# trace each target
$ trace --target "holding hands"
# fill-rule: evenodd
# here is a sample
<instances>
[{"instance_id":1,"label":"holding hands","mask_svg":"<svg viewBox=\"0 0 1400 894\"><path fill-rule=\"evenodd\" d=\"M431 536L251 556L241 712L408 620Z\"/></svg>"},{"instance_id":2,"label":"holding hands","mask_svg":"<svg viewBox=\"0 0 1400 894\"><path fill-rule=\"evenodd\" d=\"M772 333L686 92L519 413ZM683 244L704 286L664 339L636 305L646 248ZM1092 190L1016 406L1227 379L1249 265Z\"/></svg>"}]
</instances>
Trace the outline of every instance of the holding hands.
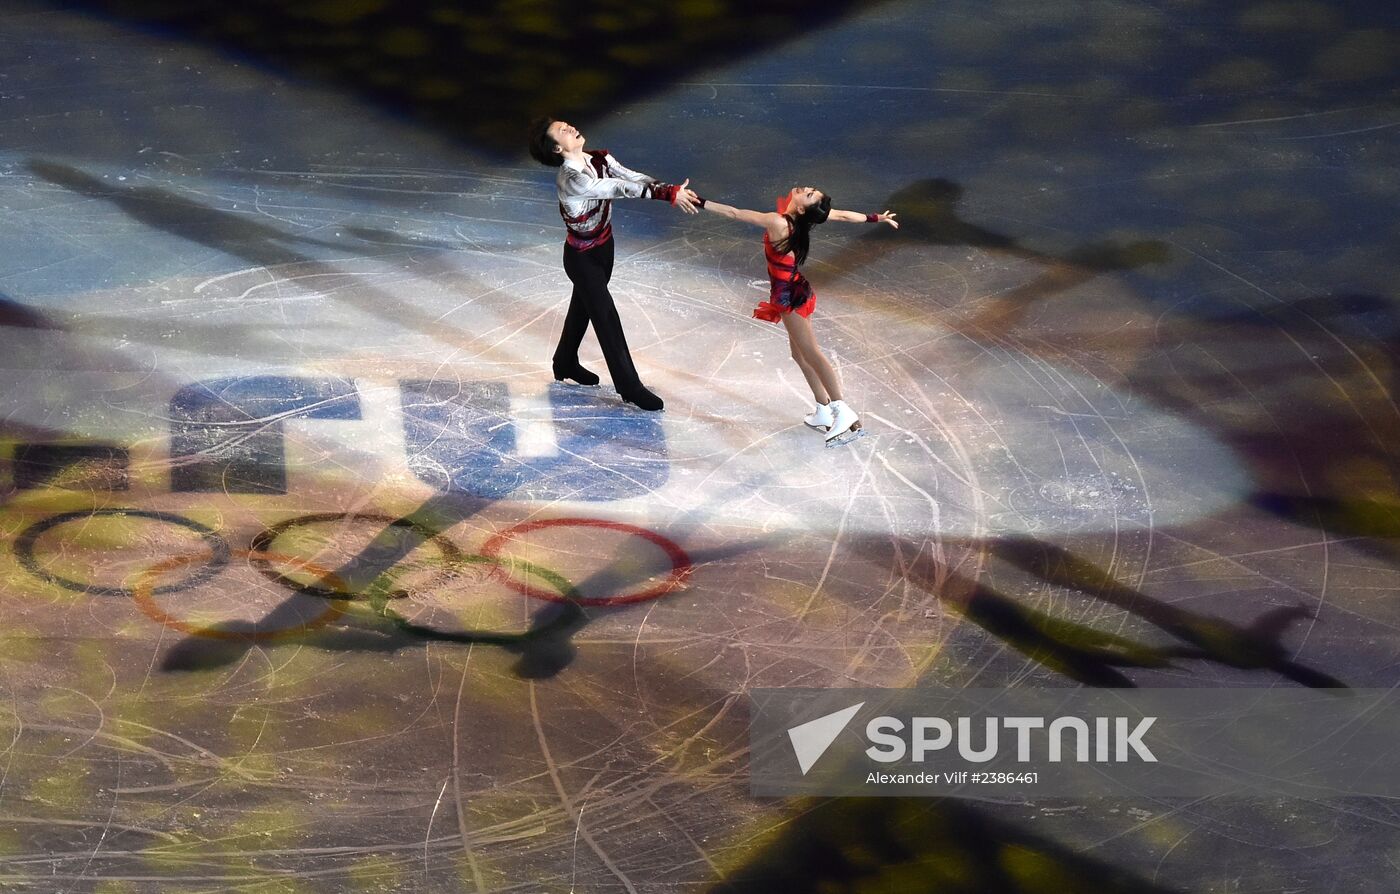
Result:
<instances>
[{"instance_id":1,"label":"holding hands","mask_svg":"<svg viewBox=\"0 0 1400 894\"><path fill-rule=\"evenodd\" d=\"M695 214L699 212L699 197L694 191L688 188L689 180L688 177L678 188L675 198L673 203L687 214Z\"/></svg>"}]
</instances>

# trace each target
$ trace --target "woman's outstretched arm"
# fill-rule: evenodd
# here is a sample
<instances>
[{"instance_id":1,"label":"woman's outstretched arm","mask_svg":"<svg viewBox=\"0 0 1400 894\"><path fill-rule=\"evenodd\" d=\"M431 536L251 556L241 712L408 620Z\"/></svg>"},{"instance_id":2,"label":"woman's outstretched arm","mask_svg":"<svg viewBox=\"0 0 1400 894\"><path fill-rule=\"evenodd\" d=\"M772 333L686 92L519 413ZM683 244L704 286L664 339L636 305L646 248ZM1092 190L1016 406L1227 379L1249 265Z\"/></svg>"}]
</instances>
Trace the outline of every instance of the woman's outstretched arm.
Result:
<instances>
[{"instance_id":1,"label":"woman's outstretched arm","mask_svg":"<svg viewBox=\"0 0 1400 894\"><path fill-rule=\"evenodd\" d=\"M832 209L829 215L829 220L854 223L887 223L897 230L899 225L896 219L896 212L887 211L879 214L864 214L856 212L837 209Z\"/></svg>"},{"instance_id":2,"label":"woman's outstretched arm","mask_svg":"<svg viewBox=\"0 0 1400 894\"><path fill-rule=\"evenodd\" d=\"M768 229L772 229L781 216L774 212L760 212L738 208L712 200L706 200L702 206L704 210L712 212L739 221Z\"/></svg>"}]
</instances>

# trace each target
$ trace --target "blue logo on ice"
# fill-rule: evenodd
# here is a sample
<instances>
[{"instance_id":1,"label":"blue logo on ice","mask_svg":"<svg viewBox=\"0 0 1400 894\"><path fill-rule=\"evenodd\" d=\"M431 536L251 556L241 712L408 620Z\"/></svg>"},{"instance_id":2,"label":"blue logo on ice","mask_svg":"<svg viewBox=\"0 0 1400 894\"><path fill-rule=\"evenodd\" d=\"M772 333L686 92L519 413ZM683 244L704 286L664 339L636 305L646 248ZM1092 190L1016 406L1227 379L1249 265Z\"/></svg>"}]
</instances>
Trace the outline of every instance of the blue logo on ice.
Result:
<instances>
[{"instance_id":1,"label":"blue logo on ice","mask_svg":"<svg viewBox=\"0 0 1400 894\"><path fill-rule=\"evenodd\" d=\"M861 702L852 706L789 729L787 732L798 760L801 771L804 777L815 762L820 758L849 723L865 703Z\"/></svg>"},{"instance_id":2,"label":"blue logo on ice","mask_svg":"<svg viewBox=\"0 0 1400 894\"><path fill-rule=\"evenodd\" d=\"M466 494L490 500L513 499L605 502L645 496L666 485L670 467L665 434L655 415L630 411L617 402L599 401L589 390L551 386L548 401L558 450L549 456L523 455L517 449L517 416L506 384L498 382L459 382L454 379L402 381L399 386L410 468L424 481L444 493Z\"/></svg>"}]
</instances>

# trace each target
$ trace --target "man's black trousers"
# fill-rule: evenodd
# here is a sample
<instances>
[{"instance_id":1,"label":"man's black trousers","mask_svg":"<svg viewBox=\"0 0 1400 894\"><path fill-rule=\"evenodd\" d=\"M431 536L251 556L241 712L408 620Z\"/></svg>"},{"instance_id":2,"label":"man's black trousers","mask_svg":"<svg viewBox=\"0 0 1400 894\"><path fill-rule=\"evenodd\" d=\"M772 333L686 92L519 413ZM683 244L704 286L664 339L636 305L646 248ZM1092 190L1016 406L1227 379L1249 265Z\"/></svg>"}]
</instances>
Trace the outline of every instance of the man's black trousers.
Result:
<instances>
[{"instance_id":1,"label":"man's black trousers","mask_svg":"<svg viewBox=\"0 0 1400 894\"><path fill-rule=\"evenodd\" d=\"M564 249L564 270L573 284L573 290L560 339L553 358L556 366L566 368L578 362L578 350L587 328L591 322L605 359L612 382L619 394L628 395L640 389L641 383L631 358L619 316L608 288L614 260L614 241L610 239L601 245L581 251L565 243Z\"/></svg>"}]
</instances>

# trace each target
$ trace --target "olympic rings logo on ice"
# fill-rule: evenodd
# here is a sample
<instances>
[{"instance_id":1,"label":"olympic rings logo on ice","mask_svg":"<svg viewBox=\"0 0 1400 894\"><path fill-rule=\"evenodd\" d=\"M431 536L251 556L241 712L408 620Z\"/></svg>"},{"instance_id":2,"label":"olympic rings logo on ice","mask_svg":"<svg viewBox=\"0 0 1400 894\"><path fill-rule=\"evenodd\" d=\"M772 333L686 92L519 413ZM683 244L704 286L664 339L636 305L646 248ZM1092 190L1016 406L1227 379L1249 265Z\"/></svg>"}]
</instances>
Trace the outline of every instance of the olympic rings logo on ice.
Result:
<instances>
[{"instance_id":1,"label":"olympic rings logo on ice","mask_svg":"<svg viewBox=\"0 0 1400 894\"><path fill-rule=\"evenodd\" d=\"M489 537L477 553L468 553L446 535L419 521L382 514L337 512L300 515L272 524L253 537L246 549L235 549L214 529L171 512L125 508L98 508L57 514L33 523L14 540L13 551L22 568L39 580L79 593L128 597L143 614L166 627L204 638L265 641L289 638L323 627L344 613L347 602L366 596L352 587L334 569L276 548L278 541L296 529L324 523L354 521L407 531L437 550L441 566L433 583L445 584L461 570L475 566L486 569L488 576L525 597L588 606L619 606L657 599L682 587L694 568L685 550L665 536L631 524L594 518L560 518L522 522ZM133 518L174 526L196 534L206 551L162 559L129 577L126 587L84 582L48 570L36 556L42 537L69 524L100 517ZM660 582L634 592L584 597L565 577L536 563L502 555L508 545L535 531L579 527L622 533L660 550L671 565ZM275 628L229 629L216 623L194 623L166 605L165 597L192 589L217 578L235 558L245 560L265 577L292 592L325 600L325 608L309 620ZM174 582L161 583L166 574L197 565ZM315 583L300 581L291 574L313 575ZM414 628L414 624L385 613L403 627ZM385 597L391 600L406 595L396 590ZM395 570L392 562L380 575Z\"/></svg>"},{"instance_id":2,"label":"olympic rings logo on ice","mask_svg":"<svg viewBox=\"0 0 1400 894\"><path fill-rule=\"evenodd\" d=\"M155 594L161 589L152 585L152 580L161 573L199 561L199 556L185 556L165 560L139 573L131 590L134 603L143 614L166 627L191 635L214 639L268 641L288 638L309 632L324 626L343 613L343 603L348 597L340 596L327 600L325 609L313 619L283 628L243 630L227 630L215 624L194 624L167 611L156 601ZM343 581L331 570L295 557L275 556L276 560L295 564L317 575L321 580L334 583L344 591ZM253 560L271 561L274 556L249 550L234 550L232 556Z\"/></svg>"}]
</instances>

